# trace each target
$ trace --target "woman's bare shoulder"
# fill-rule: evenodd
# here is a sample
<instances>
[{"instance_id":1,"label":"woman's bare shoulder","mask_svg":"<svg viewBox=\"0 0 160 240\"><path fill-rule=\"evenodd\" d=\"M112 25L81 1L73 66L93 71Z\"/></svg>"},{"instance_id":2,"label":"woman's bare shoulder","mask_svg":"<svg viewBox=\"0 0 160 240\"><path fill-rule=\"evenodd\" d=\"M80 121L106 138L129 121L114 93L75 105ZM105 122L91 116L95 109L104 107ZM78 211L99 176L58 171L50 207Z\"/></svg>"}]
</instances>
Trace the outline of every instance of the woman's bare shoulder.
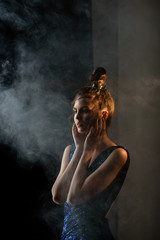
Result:
<instances>
[{"instance_id":1,"label":"woman's bare shoulder","mask_svg":"<svg viewBox=\"0 0 160 240\"><path fill-rule=\"evenodd\" d=\"M72 145L67 145L64 150L63 154L62 161L66 161L66 159L68 159L70 151L71 151Z\"/></svg>"},{"instance_id":2,"label":"woman's bare shoulder","mask_svg":"<svg viewBox=\"0 0 160 240\"><path fill-rule=\"evenodd\" d=\"M70 144L66 146L64 150L65 153L65 151L68 152L69 150L69 153L72 147L72 145Z\"/></svg>"},{"instance_id":3,"label":"woman's bare shoulder","mask_svg":"<svg viewBox=\"0 0 160 240\"><path fill-rule=\"evenodd\" d=\"M69 162L69 157L70 151L72 147L72 145L67 145L64 150L61 162L60 172L59 175L61 175L63 173L67 166Z\"/></svg>"},{"instance_id":4,"label":"woman's bare shoulder","mask_svg":"<svg viewBox=\"0 0 160 240\"><path fill-rule=\"evenodd\" d=\"M126 163L124 162L126 162L128 157L128 153L127 150L123 149L125 148L119 147L115 149L112 153L112 158L115 159L116 162L122 165Z\"/></svg>"}]
</instances>

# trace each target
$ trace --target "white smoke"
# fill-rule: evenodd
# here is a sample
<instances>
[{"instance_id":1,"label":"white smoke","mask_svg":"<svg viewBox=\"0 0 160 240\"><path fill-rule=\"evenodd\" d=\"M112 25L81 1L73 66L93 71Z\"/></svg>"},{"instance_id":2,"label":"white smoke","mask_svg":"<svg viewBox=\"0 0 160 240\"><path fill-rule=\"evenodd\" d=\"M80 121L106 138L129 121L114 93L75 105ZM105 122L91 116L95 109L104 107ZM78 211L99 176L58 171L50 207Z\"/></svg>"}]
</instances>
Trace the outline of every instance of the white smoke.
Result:
<instances>
[{"instance_id":1,"label":"white smoke","mask_svg":"<svg viewBox=\"0 0 160 240\"><path fill-rule=\"evenodd\" d=\"M0 124L1 138L9 140L17 148L20 155L33 162L40 158L45 154L60 158L62 154L62 150L69 140L69 132L70 123L68 119L70 111L70 104L66 97L59 92L51 90L47 84L49 84L49 80L47 78L45 84L43 77L39 74L37 70L40 66L40 62L33 53L28 53L21 46L20 51L20 63L18 67L19 80L9 89L1 89L0 96Z\"/></svg>"}]
</instances>

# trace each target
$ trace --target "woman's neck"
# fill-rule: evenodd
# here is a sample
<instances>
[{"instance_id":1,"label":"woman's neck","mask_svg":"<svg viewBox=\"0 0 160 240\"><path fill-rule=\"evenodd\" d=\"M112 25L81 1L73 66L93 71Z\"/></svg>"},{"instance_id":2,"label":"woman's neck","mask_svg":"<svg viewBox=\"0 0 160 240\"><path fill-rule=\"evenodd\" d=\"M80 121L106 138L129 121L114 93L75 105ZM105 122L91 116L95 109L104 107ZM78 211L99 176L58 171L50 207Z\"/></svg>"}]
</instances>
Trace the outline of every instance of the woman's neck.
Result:
<instances>
[{"instance_id":1,"label":"woman's neck","mask_svg":"<svg viewBox=\"0 0 160 240\"><path fill-rule=\"evenodd\" d=\"M103 136L101 140L93 153L92 156L90 164L96 159L98 155L102 153L103 151L112 146L116 146L116 144L109 138L107 134L103 135Z\"/></svg>"},{"instance_id":2,"label":"woman's neck","mask_svg":"<svg viewBox=\"0 0 160 240\"><path fill-rule=\"evenodd\" d=\"M108 147L116 145L108 136L107 133L102 136L100 141L96 149L96 151L100 151L99 150L108 148Z\"/></svg>"}]
</instances>

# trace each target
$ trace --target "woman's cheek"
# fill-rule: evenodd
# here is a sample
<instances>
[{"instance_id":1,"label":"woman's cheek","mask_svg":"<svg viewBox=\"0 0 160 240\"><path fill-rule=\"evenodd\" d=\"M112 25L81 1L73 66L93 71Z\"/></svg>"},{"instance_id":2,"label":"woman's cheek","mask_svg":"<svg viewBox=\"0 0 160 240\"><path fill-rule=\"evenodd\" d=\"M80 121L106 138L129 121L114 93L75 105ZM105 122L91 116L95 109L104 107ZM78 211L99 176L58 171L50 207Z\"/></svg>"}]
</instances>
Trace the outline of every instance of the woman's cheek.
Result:
<instances>
[{"instance_id":1,"label":"woman's cheek","mask_svg":"<svg viewBox=\"0 0 160 240\"><path fill-rule=\"evenodd\" d=\"M94 118L94 117L93 113L89 113L91 114L86 115L86 119L85 117L86 121L88 121L88 123L92 122Z\"/></svg>"},{"instance_id":2,"label":"woman's cheek","mask_svg":"<svg viewBox=\"0 0 160 240\"><path fill-rule=\"evenodd\" d=\"M94 126L97 119L97 116L96 116L92 114L89 118L88 116L87 123L88 121L88 126L89 130L92 126Z\"/></svg>"}]
</instances>

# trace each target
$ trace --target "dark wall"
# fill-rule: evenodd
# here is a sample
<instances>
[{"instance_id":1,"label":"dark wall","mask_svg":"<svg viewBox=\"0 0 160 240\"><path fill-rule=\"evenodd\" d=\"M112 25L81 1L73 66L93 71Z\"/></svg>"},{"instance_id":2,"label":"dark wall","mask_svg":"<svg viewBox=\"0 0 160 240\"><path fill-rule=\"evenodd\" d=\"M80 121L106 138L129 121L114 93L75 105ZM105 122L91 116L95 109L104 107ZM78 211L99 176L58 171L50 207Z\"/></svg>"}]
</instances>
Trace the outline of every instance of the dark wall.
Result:
<instances>
[{"instance_id":1,"label":"dark wall","mask_svg":"<svg viewBox=\"0 0 160 240\"><path fill-rule=\"evenodd\" d=\"M123 187L109 214L109 218L113 234L118 240L137 240L146 239L144 240L160 239L159 224L160 226L159 203L160 199L159 188L160 177L159 172L160 167L159 156L159 131L160 113L159 109L160 95L160 69L159 65L160 61L160 17L159 12L160 6L159 1L140 0L98 1L92 1L93 20L94 66L100 63L109 68L110 76L108 82L111 92L116 99L116 103L114 120L110 130L110 137L115 140L118 144L124 145L129 150L131 157L131 162L129 171Z\"/></svg>"},{"instance_id":2,"label":"dark wall","mask_svg":"<svg viewBox=\"0 0 160 240\"><path fill-rule=\"evenodd\" d=\"M159 109L160 95L160 69L159 65L160 61L160 17L159 12L160 6L160 2L155 0L151 1L146 0L132 1L121 0L119 3L119 83L118 85L119 113L118 117L119 121L119 137L124 144L129 148L131 155L131 165L130 170L119 209L119 239L144 239L149 240L153 239L157 240L160 238L159 223L160 225L159 205L160 195L158 190L160 179L159 171L160 167L159 156L159 131L160 113Z\"/></svg>"}]
</instances>

